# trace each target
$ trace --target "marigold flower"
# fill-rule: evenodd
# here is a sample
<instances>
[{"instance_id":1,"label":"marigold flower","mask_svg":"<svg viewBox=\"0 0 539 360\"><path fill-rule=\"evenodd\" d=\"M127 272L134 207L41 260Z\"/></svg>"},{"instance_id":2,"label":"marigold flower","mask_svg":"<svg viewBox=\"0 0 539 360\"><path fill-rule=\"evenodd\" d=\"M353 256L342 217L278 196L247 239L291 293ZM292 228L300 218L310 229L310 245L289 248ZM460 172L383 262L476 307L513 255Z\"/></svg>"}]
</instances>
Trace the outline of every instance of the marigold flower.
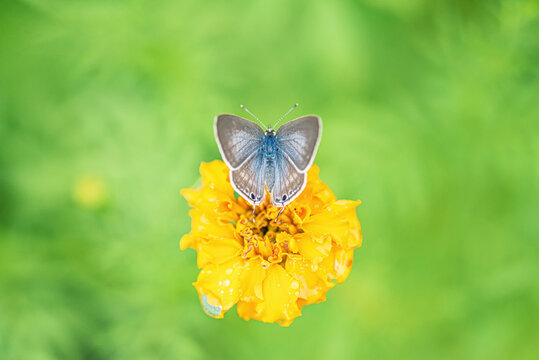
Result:
<instances>
[{"instance_id":1,"label":"marigold flower","mask_svg":"<svg viewBox=\"0 0 539 360\"><path fill-rule=\"evenodd\" d=\"M251 205L242 198L236 198L229 180L229 169L222 161L201 164L202 186L198 189L185 189L180 192L193 208L189 211L192 221L191 232L181 238L180 245L181 250L191 247L197 251L197 266L202 269L194 285L199 295L203 309L209 316L220 318L236 304L239 316L246 320L254 319L266 322L277 322L282 326L288 326L300 313L304 305L325 301L325 293L337 283L342 283L349 275L352 265L354 248L359 247L362 241L360 225L355 210L361 201L338 200L329 188L318 177L319 169L313 165L309 171L306 188L283 212L274 222L280 209L270 203L268 193L264 203L257 207L253 218Z\"/></svg>"},{"instance_id":2,"label":"marigold flower","mask_svg":"<svg viewBox=\"0 0 539 360\"><path fill-rule=\"evenodd\" d=\"M103 180L99 177L91 175L87 175L78 178L73 188L72 196L75 202L82 207L93 210L101 208L107 203L108 197L107 189Z\"/></svg>"}]
</instances>

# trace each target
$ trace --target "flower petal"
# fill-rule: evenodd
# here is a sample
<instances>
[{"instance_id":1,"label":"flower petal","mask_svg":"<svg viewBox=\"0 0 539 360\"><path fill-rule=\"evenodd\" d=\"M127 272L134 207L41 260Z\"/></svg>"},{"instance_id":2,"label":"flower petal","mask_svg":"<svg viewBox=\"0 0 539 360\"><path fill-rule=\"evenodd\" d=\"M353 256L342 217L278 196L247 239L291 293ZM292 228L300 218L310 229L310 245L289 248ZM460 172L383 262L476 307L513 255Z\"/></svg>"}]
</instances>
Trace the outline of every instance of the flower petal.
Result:
<instances>
[{"instance_id":1,"label":"flower petal","mask_svg":"<svg viewBox=\"0 0 539 360\"><path fill-rule=\"evenodd\" d=\"M242 248L236 237L233 224L224 224L213 222L203 213L196 209L189 211L192 218L192 230L190 234L184 235L180 241L180 247L182 250L188 247L194 248L197 252L197 264L200 269L210 262L215 263L221 263L226 261L232 257L236 256L241 252Z\"/></svg>"},{"instance_id":2,"label":"flower petal","mask_svg":"<svg viewBox=\"0 0 539 360\"><path fill-rule=\"evenodd\" d=\"M317 238L313 238L310 233L302 233L300 234L296 234L294 237L297 243L300 254L305 258L309 260L314 264L318 264L330 254L332 241L330 236L322 236Z\"/></svg>"},{"instance_id":3,"label":"flower petal","mask_svg":"<svg viewBox=\"0 0 539 360\"><path fill-rule=\"evenodd\" d=\"M334 283L328 280L327 272L323 267L310 263L300 256L289 256L286 263L286 269L288 273L292 274L299 283L299 289L295 283L292 287L296 287L296 294L308 304L325 301L326 299L325 295L328 290L334 286Z\"/></svg>"},{"instance_id":4,"label":"flower petal","mask_svg":"<svg viewBox=\"0 0 539 360\"><path fill-rule=\"evenodd\" d=\"M259 320L265 322L279 322L281 326L288 326L292 322L294 318L301 315L301 311L296 302L297 298L296 291L300 285L279 265L273 264L267 269L266 276L263 282L263 300L254 302L240 301L237 308L239 316L246 320L253 319Z\"/></svg>"},{"instance_id":5,"label":"flower petal","mask_svg":"<svg viewBox=\"0 0 539 360\"><path fill-rule=\"evenodd\" d=\"M263 267L261 258L259 257L249 259L245 264L242 271L240 288L241 300L250 302L263 300L263 281L266 275L266 271Z\"/></svg>"},{"instance_id":6,"label":"flower petal","mask_svg":"<svg viewBox=\"0 0 539 360\"><path fill-rule=\"evenodd\" d=\"M296 200L297 204L302 203L310 207L311 213L318 213L324 206L337 200L337 199L329 187L319 179L319 168L314 164L307 173L308 177L306 187Z\"/></svg>"},{"instance_id":7,"label":"flower petal","mask_svg":"<svg viewBox=\"0 0 539 360\"><path fill-rule=\"evenodd\" d=\"M241 254L242 248L236 240L222 237L216 237L212 236L207 238L202 238L199 242L200 246L197 250L197 263L198 267L204 267L207 263L220 264L228 260Z\"/></svg>"},{"instance_id":8,"label":"flower petal","mask_svg":"<svg viewBox=\"0 0 539 360\"><path fill-rule=\"evenodd\" d=\"M228 223L222 224L224 223L215 222L213 218L207 214L197 209L192 209L189 213L192 219L191 226L191 234L201 237L206 237L210 236L219 237L223 237L233 239L235 239L235 233L233 224Z\"/></svg>"},{"instance_id":9,"label":"flower petal","mask_svg":"<svg viewBox=\"0 0 539 360\"><path fill-rule=\"evenodd\" d=\"M200 168L200 173L202 177L203 187L207 187L215 190L224 194L233 196L234 191L230 184L228 176L230 171L224 162L216 160L209 163L202 162Z\"/></svg>"},{"instance_id":10,"label":"flower petal","mask_svg":"<svg viewBox=\"0 0 539 360\"><path fill-rule=\"evenodd\" d=\"M327 273L330 279L335 279L338 283L342 283L348 276L351 270L353 262L353 249L345 249L334 243L332 252L319 266L323 267Z\"/></svg>"},{"instance_id":11,"label":"flower petal","mask_svg":"<svg viewBox=\"0 0 539 360\"><path fill-rule=\"evenodd\" d=\"M316 237L321 237L325 235L330 235L335 242L341 246L348 248L357 247L361 245L360 225L356 214L355 209L361 202L359 201L339 200L327 206L319 213L310 217L309 220L304 223L303 228L305 232L309 232Z\"/></svg>"},{"instance_id":12,"label":"flower petal","mask_svg":"<svg viewBox=\"0 0 539 360\"><path fill-rule=\"evenodd\" d=\"M221 306L223 312L217 315L209 314L211 316L222 318L224 313L227 311L238 301L240 292L240 279L242 268L242 263L241 258L237 257L219 265L215 264L209 264L203 268L198 277L197 281L193 284L197 290L202 300L205 300L208 304L203 303L204 308L209 304L213 308Z\"/></svg>"}]
</instances>

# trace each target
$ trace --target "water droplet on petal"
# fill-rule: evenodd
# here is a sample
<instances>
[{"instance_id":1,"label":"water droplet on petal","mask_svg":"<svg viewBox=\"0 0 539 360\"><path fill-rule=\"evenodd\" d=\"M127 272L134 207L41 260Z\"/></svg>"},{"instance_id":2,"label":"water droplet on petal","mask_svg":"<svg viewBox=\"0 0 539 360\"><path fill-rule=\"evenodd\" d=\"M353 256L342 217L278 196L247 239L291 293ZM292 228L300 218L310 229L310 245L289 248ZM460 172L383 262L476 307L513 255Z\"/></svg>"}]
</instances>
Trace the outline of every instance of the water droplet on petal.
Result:
<instances>
[{"instance_id":1,"label":"water droplet on petal","mask_svg":"<svg viewBox=\"0 0 539 360\"><path fill-rule=\"evenodd\" d=\"M217 317L221 315L222 313L222 306L220 305L213 305L208 302L208 298L206 294L202 294L200 298L200 301L203 309L205 313L209 316L213 317Z\"/></svg>"},{"instance_id":2,"label":"water droplet on petal","mask_svg":"<svg viewBox=\"0 0 539 360\"><path fill-rule=\"evenodd\" d=\"M294 289L294 290L299 288L299 282L297 281L293 281L291 284L291 288Z\"/></svg>"},{"instance_id":3,"label":"water droplet on petal","mask_svg":"<svg viewBox=\"0 0 539 360\"><path fill-rule=\"evenodd\" d=\"M230 280L227 279L223 281L223 285L226 287L228 287L230 284Z\"/></svg>"},{"instance_id":4,"label":"water droplet on petal","mask_svg":"<svg viewBox=\"0 0 539 360\"><path fill-rule=\"evenodd\" d=\"M314 273L315 272L318 270L318 266L317 264L313 264L311 267L311 269Z\"/></svg>"},{"instance_id":5,"label":"water droplet on petal","mask_svg":"<svg viewBox=\"0 0 539 360\"><path fill-rule=\"evenodd\" d=\"M228 275L230 275L234 272L233 271L232 269L228 269L224 272Z\"/></svg>"}]
</instances>

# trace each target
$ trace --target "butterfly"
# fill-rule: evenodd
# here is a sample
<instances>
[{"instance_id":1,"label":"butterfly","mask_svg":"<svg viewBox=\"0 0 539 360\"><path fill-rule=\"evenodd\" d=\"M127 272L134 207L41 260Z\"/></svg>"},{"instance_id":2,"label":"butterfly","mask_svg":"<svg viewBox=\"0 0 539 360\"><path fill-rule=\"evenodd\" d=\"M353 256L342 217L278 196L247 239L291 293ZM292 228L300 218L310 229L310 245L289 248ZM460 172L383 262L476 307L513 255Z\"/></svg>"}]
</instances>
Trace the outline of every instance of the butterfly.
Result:
<instances>
[{"instance_id":1,"label":"butterfly","mask_svg":"<svg viewBox=\"0 0 539 360\"><path fill-rule=\"evenodd\" d=\"M322 121L320 117L314 115L304 116L291 121L281 126L275 132L274 127L291 111L298 105L296 103L273 127L269 126L264 129L252 121L230 114L219 114L215 119L214 129L216 141L223 159L230 170L230 181L235 191L253 206L253 214L256 207L264 201L267 188L274 206L282 208L280 212L302 192L306 185L307 173L313 162L320 142L322 130ZM243 109L260 121L242 105Z\"/></svg>"}]
</instances>

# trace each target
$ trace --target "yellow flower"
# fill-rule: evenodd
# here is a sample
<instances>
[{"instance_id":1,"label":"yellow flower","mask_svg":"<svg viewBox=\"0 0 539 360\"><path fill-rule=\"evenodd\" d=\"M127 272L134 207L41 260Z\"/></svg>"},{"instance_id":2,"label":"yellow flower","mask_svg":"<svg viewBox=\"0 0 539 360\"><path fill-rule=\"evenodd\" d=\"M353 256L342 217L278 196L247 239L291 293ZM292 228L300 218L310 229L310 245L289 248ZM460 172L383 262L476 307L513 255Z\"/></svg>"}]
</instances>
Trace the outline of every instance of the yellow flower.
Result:
<instances>
[{"instance_id":1,"label":"yellow flower","mask_svg":"<svg viewBox=\"0 0 539 360\"><path fill-rule=\"evenodd\" d=\"M105 205L108 198L108 193L105 185L101 178L91 175L87 175L78 178L73 188L72 196L77 204L85 208L95 210Z\"/></svg>"},{"instance_id":2,"label":"yellow flower","mask_svg":"<svg viewBox=\"0 0 539 360\"><path fill-rule=\"evenodd\" d=\"M326 184L318 178L319 169L314 165L309 171L306 188L283 212L275 222L279 209L270 203L268 193L264 203L257 207L253 219L251 206L242 197L236 198L229 180L229 169L222 161L201 164L202 186L198 189L185 189L180 192L193 208L189 211L192 221L191 232L181 238L180 245L181 250L191 247L196 250L198 267L202 269L194 285L199 295L203 309L209 315L216 318L223 318L225 312L236 304L239 316L246 320L254 319L266 322L278 322L283 326L289 326L294 318L301 315L301 306L324 301L326 292L337 283L342 283L350 272L353 260L353 250L361 245L361 229L355 210L361 201L338 200Z\"/></svg>"}]
</instances>

